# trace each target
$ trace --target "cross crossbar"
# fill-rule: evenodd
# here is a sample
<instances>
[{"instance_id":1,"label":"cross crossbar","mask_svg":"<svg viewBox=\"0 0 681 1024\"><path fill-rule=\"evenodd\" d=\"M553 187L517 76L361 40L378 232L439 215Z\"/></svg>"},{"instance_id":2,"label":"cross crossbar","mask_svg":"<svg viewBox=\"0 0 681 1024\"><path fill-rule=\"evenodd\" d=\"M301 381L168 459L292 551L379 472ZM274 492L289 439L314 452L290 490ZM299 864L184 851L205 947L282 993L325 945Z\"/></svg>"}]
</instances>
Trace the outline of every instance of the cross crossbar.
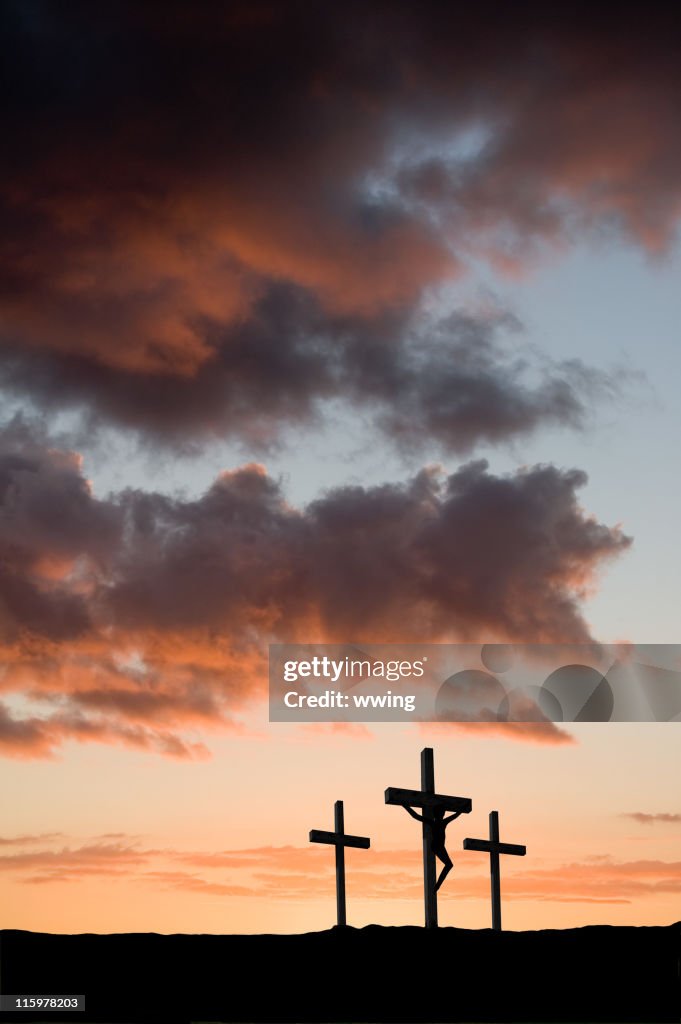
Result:
<instances>
[{"instance_id":1,"label":"cross crossbar","mask_svg":"<svg viewBox=\"0 0 681 1024\"><path fill-rule=\"evenodd\" d=\"M355 836L346 834L342 834L315 829L310 831L309 836L309 842L328 844L339 846L364 849L370 849L370 839L366 837Z\"/></svg>"},{"instance_id":2,"label":"cross crossbar","mask_svg":"<svg viewBox=\"0 0 681 1024\"><path fill-rule=\"evenodd\" d=\"M495 852L502 854L518 856L525 856L527 851L526 846L522 845L503 843L497 843L487 840L465 838L463 842L463 848L467 850L490 853Z\"/></svg>"},{"instance_id":3,"label":"cross crossbar","mask_svg":"<svg viewBox=\"0 0 681 1024\"><path fill-rule=\"evenodd\" d=\"M409 806L422 808L426 807L430 808L436 806L449 811L459 811L463 813L470 813L472 809L472 799L413 790L390 787L385 790L385 803L390 805Z\"/></svg>"}]
</instances>

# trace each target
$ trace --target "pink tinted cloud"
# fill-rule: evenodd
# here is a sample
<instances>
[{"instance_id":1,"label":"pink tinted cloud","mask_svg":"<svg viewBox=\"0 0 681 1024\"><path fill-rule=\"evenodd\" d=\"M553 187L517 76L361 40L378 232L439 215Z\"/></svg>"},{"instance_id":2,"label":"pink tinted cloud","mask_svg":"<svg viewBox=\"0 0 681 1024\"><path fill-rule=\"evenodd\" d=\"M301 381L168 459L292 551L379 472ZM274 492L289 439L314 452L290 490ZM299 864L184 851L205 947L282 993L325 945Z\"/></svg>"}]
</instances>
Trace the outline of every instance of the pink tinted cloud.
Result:
<instances>
[{"instance_id":1,"label":"pink tinted cloud","mask_svg":"<svg viewBox=\"0 0 681 1024\"><path fill-rule=\"evenodd\" d=\"M267 442L292 423L313 422L329 399L357 405L400 444L404 439L392 410L404 408L413 440L461 451L527 434L545 424L582 422L594 378L574 364L535 363L539 386L522 374L515 344L506 355L490 348L490 324L459 321L432 326L423 315L422 298L481 257L506 273L519 273L551 246L569 245L576 233L609 231L659 253L673 238L681 208L676 117L681 92L676 55L678 28L662 16L647 18L645 47L639 46L639 21L620 11L616 29L604 12L588 19L500 16L493 31L485 14L426 2L413 7L368 3L343 11L306 5L278 10L263 20L233 19L220 7L172 12L162 30L138 6L123 4L104 25L84 6L55 8L49 24L8 24L8 158L0 180L4 230L0 254L0 303L5 329L0 356L0 381L47 409L70 409L173 443L225 434ZM72 61L68 41L78 38L93 62Z\"/></svg>"},{"instance_id":2,"label":"pink tinted cloud","mask_svg":"<svg viewBox=\"0 0 681 1024\"><path fill-rule=\"evenodd\" d=\"M681 823L681 813L673 813L659 812L655 813L637 812L627 812L622 816L641 824L648 825L659 824L677 824Z\"/></svg>"},{"instance_id":3,"label":"pink tinted cloud","mask_svg":"<svg viewBox=\"0 0 681 1024\"><path fill-rule=\"evenodd\" d=\"M268 846L218 851L186 851L145 848L136 843L95 843L0 856L0 871L26 884L73 883L98 876L131 881L162 890L177 890L222 897L236 896L273 899L315 899L333 888L333 863L327 852L312 846ZM617 860L606 854L566 863L546 863L529 859L504 875L504 896L506 900L620 904L681 893L681 862L658 859ZM422 896L421 854L419 849L372 849L365 857L352 859L352 893L359 898L383 900L418 899ZM444 889L443 899L488 899L489 879L487 856L460 853L455 857L456 891Z\"/></svg>"},{"instance_id":4,"label":"pink tinted cloud","mask_svg":"<svg viewBox=\"0 0 681 1024\"><path fill-rule=\"evenodd\" d=\"M590 639L580 606L603 564L627 550L631 539L585 514L576 497L587 476L542 465L501 476L492 474L484 462L469 463L448 477L431 466L403 483L336 488L302 509L290 507L277 483L257 464L224 473L196 500L131 489L99 500L85 480L77 457L59 450L22 420L16 420L0 433L0 589L4 602L2 691L29 702L31 712L19 712L0 702L0 747L11 756L48 756L69 740L115 743L178 757L206 757L205 733L238 728L242 712L266 696L265 644L273 639L387 641L394 639L428 641L487 638L580 642ZM570 742L557 726L541 722L538 727L503 728L498 734L535 741ZM60 575L45 574L41 568L56 553L62 562Z\"/></svg>"},{"instance_id":5,"label":"pink tinted cloud","mask_svg":"<svg viewBox=\"0 0 681 1024\"><path fill-rule=\"evenodd\" d=\"M495 739L499 738L519 742L526 742L542 745L570 745L576 742L575 737L570 732L550 721L543 722L451 722L421 724L418 729L426 735L451 736L452 732L461 732L470 737L481 739Z\"/></svg>"}]
</instances>

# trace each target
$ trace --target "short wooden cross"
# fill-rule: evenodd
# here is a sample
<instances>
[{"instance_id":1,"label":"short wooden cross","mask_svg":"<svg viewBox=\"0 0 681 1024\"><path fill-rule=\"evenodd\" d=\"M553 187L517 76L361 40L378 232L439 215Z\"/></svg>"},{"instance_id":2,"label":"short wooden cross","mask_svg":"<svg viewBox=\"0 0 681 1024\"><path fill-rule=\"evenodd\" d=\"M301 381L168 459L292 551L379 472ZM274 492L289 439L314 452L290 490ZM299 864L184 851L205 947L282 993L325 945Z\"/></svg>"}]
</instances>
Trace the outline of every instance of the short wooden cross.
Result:
<instances>
[{"instance_id":1,"label":"short wooden cross","mask_svg":"<svg viewBox=\"0 0 681 1024\"><path fill-rule=\"evenodd\" d=\"M468 850L486 852L490 854L492 921L492 929L502 931L501 916L500 873L500 855L526 856L526 846L499 842L499 823L497 810L489 813L489 840L465 838L463 842L463 849Z\"/></svg>"},{"instance_id":2,"label":"short wooden cross","mask_svg":"<svg viewBox=\"0 0 681 1024\"><path fill-rule=\"evenodd\" d=\"M366 849L370 848L370 838L344 834L344 819L343 800L337 800L334 806L334 819L335 831L331 832L319 830L311 830L309 834L309 842L328 844L335 846L336 885L337 909L337 924L342 927L346 925L345 861L344 852L346 847Z\"/></svg>"}]
</instances>

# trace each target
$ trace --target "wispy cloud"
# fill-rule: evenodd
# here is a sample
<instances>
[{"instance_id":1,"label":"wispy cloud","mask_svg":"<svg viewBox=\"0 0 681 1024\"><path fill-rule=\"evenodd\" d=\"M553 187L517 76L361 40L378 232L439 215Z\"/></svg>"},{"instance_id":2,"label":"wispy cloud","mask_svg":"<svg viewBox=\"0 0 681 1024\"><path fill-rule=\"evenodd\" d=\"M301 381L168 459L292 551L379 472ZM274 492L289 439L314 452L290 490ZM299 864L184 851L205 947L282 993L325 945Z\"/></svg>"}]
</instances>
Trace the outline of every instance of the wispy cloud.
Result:
<instances>
[{"instance_id":1,"label":"wispy cloud","mask_svg":"<svg viewBox=\"0 0 681 1024\"><path fill-rule=\"evenodd\" d=\"M626 812L621 815L621 817L627 818L640 824L649 825L660 823L665 824L681 824L681 813L664 813Z\"/></svg>"},{"instance_id":2,"label":"wispy cloud","mask_svg":"<svg viewBox=\"0 0 681 1024\"><path fill-rule=\"evenodd\" d=\"M63 833L57 832L51 833L27 834L12 837L4 836L0 836L0 846L21 846L51 843L55 840L63 838Z\"/></svg>"},{"instance_id":3,"label":"wispy cloud","mask_svg":"<svg viewBox=\"0 0 681 1024\"><path fill-rule=\"evenodd\" d=\"M503 739L511 741L553 746L573 745L577 743L576 737L566 729L550 721L534 722L455 722L423 723L419 725L420 732L425 736L451 736L453 732L463 732L470 737L480 739Z\"/></svg>"},{"instance_id":4,"label":"wispy cloud","mask_svg":"<svg viewBox=\"0 0 681 1024\"><path fill-rule=\"evenodd\" d=\"M0 856L0 871L26 885L71 884L98 878L159 889L182 891L221 897L311 900L333 892L334 863L329 851L313 845L263 846L212 851L145 848L137 842L102 843L94 842L75 847L56 847L51 850L31 850ZM504 878L505 900L577 903L621 904L656 897L681 895L681 862L658 859L617 860L606 853L570 862L526 860L520 865L507 865ZM355 897L378 900L419 899L422 894L421 850L373 848L369 851L348 851L349 884ZM455 866L451 884L441 893L442 899L487 899L489 891L489 858L451 847Z\"/></svg>"}]
</instances>

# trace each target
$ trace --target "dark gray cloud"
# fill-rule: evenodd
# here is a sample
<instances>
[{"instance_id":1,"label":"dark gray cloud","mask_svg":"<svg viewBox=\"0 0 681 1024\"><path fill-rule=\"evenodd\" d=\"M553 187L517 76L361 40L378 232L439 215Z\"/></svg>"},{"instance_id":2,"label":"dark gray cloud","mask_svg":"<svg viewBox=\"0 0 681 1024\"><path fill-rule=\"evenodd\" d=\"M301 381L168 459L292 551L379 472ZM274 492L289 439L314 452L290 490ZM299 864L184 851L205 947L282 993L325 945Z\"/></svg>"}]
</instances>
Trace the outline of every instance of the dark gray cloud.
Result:
<instances>
[{"instance_id":1,"label":"dark gray cloud","mask_svg":"<svg viewBox=\"0 0 681 1024\"><path fill-rule=\"evenodd\" d=\"M325 400L340 399L364 409L376 428L401 447L416 451L434 447L465 455L481 442L498 443L529 434L546 424L580 427L589 420L594 399L602 401L619 387L618 377L597 372L575 360L556 363L531 352L517 341L521 327L514 317L494 313L486 317L451 313L435 323L404 308L370 316L327 314L308 291L275 284L253 306L247 320L227 328L206 324L206 334L214 340L211 357L191 376L105 367L83 355L60 356L6 347L0 362L0 379L8 391L32 399L42 410L81 409L93 425L104 421L129 426L159 442L169 441L180 447L217 436L238 436L257 446L266 446L279 436L283 427L313 421L323 413Z\"/></svg>"},{"instance_id":2,"label":"dark gray cloud","mask_svg":"<svg viewBox=\"0 0 681 1024\"><path fill-rule=\"evenodd\" d=\"M0 742L9 753L46 753L66 740L114 742L177 756L204 756L206 749L195 737L214 728L236 727L242 711L263 695L265 645L272 640L434 641L447 639L581 642L590 638L579 604L603 563L628 549L630 538L584 513L576 498L586 474L540 465L507 475L494 475L483 461L469 463L449 476L431 466L404 483L334 488L304 508L293 508L262 466L250 464L220 475L206 493L195 499L129 489L99 500L86 485L78 457L57 447L17 419L0 433L0 461L5 479L0 504L0 585L5 595L2 688L30 700L33 714L0 707ZM54 628L55 615L79 609L62 632ZM10 599L23 586L24 604Z\"/></svg>"},{"instance_id":3,"label":"dark gray cloud","mask_svg":"<svg viewBox=\"0 0 681 1024\"><path fill-rule=\"evenodd\" d=\"M546 245L592 230L618 232L659 253L673 235L677 219L681 158L676 122L679 104L678 27L662 13L647 14L645 27L625 12L555 15L533 5L507 15L494 7L454 8L432 3L266 4L199 5L108 2L92 4L4 5L5 135L8 150L0 180L3 231L0 246L0 379L7 390L53 410L68 407L176 445L218 435L268 443L287 425L314 420L329 399L353 401L403 446L433 442L460 453L482 442L500 443L551 423L578 424L584 417L583 385L609 387L611 382L576 365L520 364L517 336L500 349L500 326L460 316L437 325L417 323L426 293L480 259L514 272Z\"/></svg>"}]
</instances>

